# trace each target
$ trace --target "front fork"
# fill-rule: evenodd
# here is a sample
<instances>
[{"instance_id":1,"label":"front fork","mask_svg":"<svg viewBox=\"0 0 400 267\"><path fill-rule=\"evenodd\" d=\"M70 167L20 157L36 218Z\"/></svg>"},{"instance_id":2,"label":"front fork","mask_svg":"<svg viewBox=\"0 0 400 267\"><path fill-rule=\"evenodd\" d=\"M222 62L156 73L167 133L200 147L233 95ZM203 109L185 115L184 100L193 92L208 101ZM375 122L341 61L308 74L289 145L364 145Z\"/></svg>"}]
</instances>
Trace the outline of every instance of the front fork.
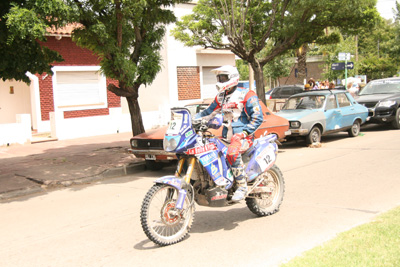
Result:
<instances>
[{"instance_id":1,"label":"front fork","mask_svg":"<svg viewBox=\"0 0 400 267\"><path fill-rule=\"evenodd\" d=\"M157 179L155 183L161 184L165 184L173 187L177 189L179 193L176 205L177 210L183 208L184 201L187 195L187 191L190 186L190 181L195 165L196 161L196 157L190 157L189 159L185 158L181 158L178 163L176 172L174 176L168 175L170 176L164 176ZM182 178L183 172L183 167L186 160L188 161L188 167L185 175ZM193 198L190 204L193 205Z\"/></svg>"}]
</instances>

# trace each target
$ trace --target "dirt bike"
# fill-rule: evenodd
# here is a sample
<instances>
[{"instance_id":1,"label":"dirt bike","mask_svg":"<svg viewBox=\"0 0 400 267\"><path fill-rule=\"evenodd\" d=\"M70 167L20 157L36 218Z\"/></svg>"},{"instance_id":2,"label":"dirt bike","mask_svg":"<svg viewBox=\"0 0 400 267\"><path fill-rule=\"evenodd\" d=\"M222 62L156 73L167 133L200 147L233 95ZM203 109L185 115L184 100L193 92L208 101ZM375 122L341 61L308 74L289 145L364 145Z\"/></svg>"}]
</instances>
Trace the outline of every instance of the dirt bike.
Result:
<instances>
[{"instance_id":1,"label":"dirt bike","mask_svg":"<svg viewBox=\"0 0 400 267\"><path fill-rule=\"evenodd\" d=\"M145 196L142 203L140 219L143 230L149 239L160 246L170 245L181 241L189 232L194 218L195 204L212 207L221 207L234 204L231 199L236 187L234 177L226 159L227 145L208 131L209 128L218 129L222 124L222 116L217 116L208 122L202 121L192 121L191 114L187 108L172 108L172 118L164 139L164 150L176 153L178 160L177 168L174 175L164 176L158 179ZM277 212L282 202L285 189L284 179L280 170L275 164L278 148L276 135L267 135L255 140L252 146L242 155L249 189L245 199L246 204L250 211L259 216L268 216Z\"/></svg>"}]
</instances>

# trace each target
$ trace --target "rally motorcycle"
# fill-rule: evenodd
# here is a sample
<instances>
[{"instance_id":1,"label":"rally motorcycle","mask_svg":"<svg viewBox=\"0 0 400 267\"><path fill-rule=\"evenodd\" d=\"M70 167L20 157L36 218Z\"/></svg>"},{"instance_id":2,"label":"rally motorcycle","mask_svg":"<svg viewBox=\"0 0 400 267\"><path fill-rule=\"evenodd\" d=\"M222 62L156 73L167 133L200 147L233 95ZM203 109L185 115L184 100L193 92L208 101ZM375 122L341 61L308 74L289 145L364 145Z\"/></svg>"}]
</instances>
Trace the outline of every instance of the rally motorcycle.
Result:
<instances>
[{"instance_id":1,"label":"rally motorcycle","mask_svg":"<svg viewBox=\"0 0 400 267\"><path fill-rule=\"evenodd\" d=\"M164 150L176 153L178 160L175 175L170 175L159 178L147 193L142 203L140 216L142 228L149 239L160 246L170 245L181 241L189 232L194 218L195 204L212 207L222 207L236 203L231 200L236 187L232 171L226 160L227 144L209 132L209 128L218 129L222 124L222 116L217 116L208 122L201 120L192 120L189 110L185 108L172 108L172 118L164 138ZM248 190L245 200L247 207L258 216L267 216L277 212L283 199L285 185L282 173L275 163L278 150L277 136L272 134L256 139L253 144L242 156L247 176Z\"/></svg>"}]
</instances>

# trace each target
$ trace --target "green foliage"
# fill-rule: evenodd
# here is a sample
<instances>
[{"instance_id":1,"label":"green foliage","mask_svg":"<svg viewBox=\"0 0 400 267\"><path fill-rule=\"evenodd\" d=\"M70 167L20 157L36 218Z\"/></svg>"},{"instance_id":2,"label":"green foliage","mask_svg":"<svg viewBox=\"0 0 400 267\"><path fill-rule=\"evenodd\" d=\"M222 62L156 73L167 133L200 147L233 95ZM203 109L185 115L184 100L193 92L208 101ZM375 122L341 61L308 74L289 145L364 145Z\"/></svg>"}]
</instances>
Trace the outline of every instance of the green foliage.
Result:
<instances>
[{"instance_id":1,"label":"green foliage","mask_svg":"<svg viewBox=\"0 0 400 267\"><path fill-rule=\"evenodd\" d=\"M321 75L326 79L330 80L345 79L345 70L331 70L331 66L333 63L346 62L344 61L339 61L338 54L342 52L349 53L354 55L356 50L356 44L354 36L344 37L338 29L335 29L332 34L339 36L339 43L331 43L319 45L314 46L309 54L312 55L323 55L324 59L325 65L328 66L327 71ZM357 64L353 70L347 70L348 77L355 75L358 67ZM356 63L353 58L349 61Z\"/></svg>"},{"instance_id":2,"label":"green foliage","mask_svg":"<svg viewBox=\"0 0 400 267\"><path fill-rule=\"evenodd\" d=\"M137 88L142 84L146 85L151 83L154 79L156 75L161 69L161 58L160 51L166 30L166 24L175 22L176 18L172 11L168 8L177 3L187 2L187 0L153 0L141 1L125 0L110 2L112 1L83 2L70 0L69 3L76 12L75 20L80 22L83 26L73 31L73 38L79 45L90 49L100 56L102 70L106 76L120 81L120 89L127 91L121 96L130 96L131 87Z\"/></svg>"},{"instance_id":3,"label":"green foliage","mask_svg":"<svg viewBox=\"0 0 400 267\"><path fill-rule=\"evenodd\" d=\"M223 49L228 49L242 59L250 63L254 70L257 83L257 95L264 99L262 75L263 66L278 56L291 49L295 49L306 43L312 43L324 34L324 29L328 27L337 27L345 29L347 33L353 33L358 31L360 27L367 26L373 24L378 14L375 7L376 0L322 0L318 1L312 0L293 1L287 0L274 0L270 1L252 0L229 0L225 1L217 0L199 0L198 5L193 9L193 13L182 18L173 31L174 37L188 46L200 45L206 48ZM266 49L265 56L260 56L262 49ZM271 42L271 46L266 45Z\"/></svg>"},{"instance_id":4,"label":"green foliage","mask_svg":"<svg viewBox=\"0 0 400 267\"><path fill-rule=\"evenodd\" d=\"M381 20L376 25L376 26L369 29L365 29L359 37L359 52L360 56L359 65L359 73L367 75L368 79L373 79L390 77L396 74L400 69L398 66L400 62L399 37L399 27L397 22L394 23L389 20Z\"/></svg>"},{"instance_id":5,"label":"green foliage","mask_svg":"<svg viewBox=\"0 0 400 267\"><path fill-rule=\"evenodd\" d=\"M52 73L51 68L51 63L57 61L62 61L61 55L45 47L40 46L37 40L45 40L46 28L63 26L69 15L69 9L62 0L3 0L0 4L0 49L2 52L2 59L0 62L0 78L4 80L9 79L13 79L29 83L30 81L25 72L38 73L44 73L42 72Z\"/></svg>"},{"instance_id":6,"label":"green foliage","mask_svg":"<svg viewBox=\"0 0 400 267\"><path fill-rule=\"evenodd\" d=\"M249 80L249 67L247 62L242 60L236 60L236 66L240 75L240 80Z\"/></svg>"},{"instance_id":7,"label":"green foliage","mask_svg":"<svg viewBox=\"0 0 400 267\"><path fill-rule=\"evenodd\" d=\"M367 75L368 79L378 79L382 78L391 77L395 75L399 69L398 64L392 58L386 57L382 58L384 57L379 58L376 56L372 56L364 58L363 59L360 63L359 69L359 73L361 73L365 75Z\"/></svg>"}]
</instances>

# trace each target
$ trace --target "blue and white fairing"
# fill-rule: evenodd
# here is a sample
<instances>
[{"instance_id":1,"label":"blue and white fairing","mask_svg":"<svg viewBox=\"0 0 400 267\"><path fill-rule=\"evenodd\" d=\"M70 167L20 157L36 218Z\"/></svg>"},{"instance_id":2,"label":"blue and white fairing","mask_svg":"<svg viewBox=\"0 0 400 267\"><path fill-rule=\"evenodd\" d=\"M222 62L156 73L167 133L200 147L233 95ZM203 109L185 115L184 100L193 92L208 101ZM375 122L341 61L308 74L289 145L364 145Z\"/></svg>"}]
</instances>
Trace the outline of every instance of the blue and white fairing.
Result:
<instances>
[{"instance_id":1,"label":"blue and white fairing","mask_svg":"<svg viewBox=\"0 0 400 267\"><path fill-rule=\"evenodd\" d=\"M217 185L223 186L228 190L233 184L233 175L226 162L225 158L227 149L225 145L217 138L204 139L197 135L192 125L190 111L184 108L172 108L173 117L166 132L164 140L164 150L172 152L196 156ZM218 129L222 124L222 116L216 116L206 124L210 128Z\"/></svg>"},{"instance_id":2,"label":"blue and white fairing","mask_svg":"<svg viewBox=\"0 0 400 267\"><path fill-rule=\"evenodd\" d=\"M192 125L191 118L189 110L185 108L173 108L171 110L173 114L172 119L166 132L164 139L164 150L170 152L181 153L185 152L188 148L193 147L197 142L197 135Z\"/></svg>"},{"instance_id":3,"label":"blue and white fairing","mask_svg":"<svg viewBox=\"0 0 400 267\"><path fill-rule=\"evenodd\" d=\"M207 171L216 185L229 189L233 186L234 178L231 170L226 161L227 147L217 138L203 138L196 133L192 125L190 112L185 108L176 108L171 110L173 113L173 118L165 135L164 142L164 148L166 151L195 156ZM246 171L249 182L265 171L272 167L276 160L277 146L275 141L277 137L274 135L269 135L256 140L253 145L243 156L244 160L246 159ZM177 208L181 210L186 194L186 190L182 189L184 179L170 175L159 178L154 182L158 183L165 184L175 187L179 192ZM217 117L216 121L209 123L210 126L213 122L217 126L223 123Z\"/></svg>"},{"instance_id":4,"label":"blue and white fairing","mask_svg":"<svg viewBox=\"0 0 400 267\"><path fill-rule=\"evenodd\" d=\"M246 163L245 166L246 166L245 171L248 176L248 181L251 181L257 177L257 176L266 171L273 166L276 160L276 155L278 150L278 146L275 142L278 136L274 135L269 135L255 140L253 146L241 156Z\"/></svg>"},{"instance_id":5,"label":"blue and white fairing","mask_svg":"<svg viewBox=\"0 0 400 267\"><path fill-rule=\"evenodd\" d=\"M204 153L195 156L200 160L200 161L203 166L207 171L215 183L216 185L223 186L227 189L232 188L234 178L231 170L228 165L226 161L226 154L227 148L219 139L213 138L209 140L212 145L211 148L214 149Z\"/></svg>"}]
</instances>

